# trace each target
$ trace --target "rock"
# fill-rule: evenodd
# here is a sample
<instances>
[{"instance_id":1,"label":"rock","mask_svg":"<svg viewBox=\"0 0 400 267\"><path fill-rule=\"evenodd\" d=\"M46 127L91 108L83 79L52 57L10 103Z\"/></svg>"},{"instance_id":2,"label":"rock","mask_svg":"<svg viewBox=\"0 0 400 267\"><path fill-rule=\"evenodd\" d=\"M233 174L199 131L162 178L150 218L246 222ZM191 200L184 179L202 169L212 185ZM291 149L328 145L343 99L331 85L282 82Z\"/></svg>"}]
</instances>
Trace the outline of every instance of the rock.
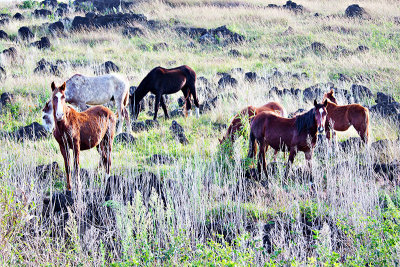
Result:
<instances>
[{"instance_id":1,"label":"rock","mask_svg":"<svg viewBox=\"0 0 400 267\"><path fill-rule=\"evenodd\" d=\"M228 29L225 25L213 29L197 28L176 27L177 33L183 33L195 39L199 37L198 41L203 44L211 43L212 44L220 44L225 45L233 43L237 43L241 42L245 40L244 36L233 32ZM215 37L218 36L218 39Z\"/></svg>"},{"instance_id":2,"label":"rock","mask_svg":"<svg viewBox=\"0 0 400 267\"><path fill-rule=\"evenodd\" d=\"M12 17L16 20L23 20L24 18L24 16L20 13L18 12Z\"/></svg>"},{"instance_id":3,"label":"rock","mask_svg":"<svg viewBox=\"0 0 400 267\"><path fill-rule=\"evenodd\" d=\"M33 14L36 17L47 17L52 15L52 12L50 10L44 9L36 9Z\"/></svg>"},{"instance_id":4,"label":"rock","mask_svg":"<svg viewBox=\"0 0 400 267\"><path fill-rule=\"evenodd\" d=\"M0 19L0 26L3 26L9 23L9 19L7 18L3 19Z\"/></svg>"},{"instance_id":5,"label":"rock","mask_svg":"<svg viewBox=\"0 0 400 267\"><path fill-rule=\"evenodd\" d=\"M182 126L178 124L174 119L170 128L171 131L173 136L182 144L186 145L189 143L184 133L184 130Z\"/></svg>"},{"instance_id":6,"label":"rock","mask_svg":"<svg viewBox=\"0 0 400 267\"><path fill-rule=\"evenodd\" d=\"M137 27L125 27L122 33L123 33L124 36L132 37L136 36L140 36L144 35L143 31L141 31L143 30Z\"/></svg>"},{"instance_id":7,"label":"rock","mask_svg":"<svg viewBox=\"0 0 400 267\"><path fill-rule=\"evenodd\" d=\"M68 11L68 9L59 8L58 7L54 13L55 16L62 17L66 15Z\"/></svg>"},{"instance_id":8,"label":"rock","mask_svg":"<svg viewBox=\"0 0 400 267\"><path fill-rule=\"evenodd\" d=\"M382 92L377 92L377 94L376 103L381 104L396 102L395 101L393 97Z\"/></svg>"},{"instance_id":9,"label":"rock","mask_svg":"<svg viewBox=\"0 0 400 267\"><path fill-rule=\"evenodd\" d=\"M319 99L322 95L322 90L317 86L319 85L315 85L304 89L303 94L303 100L306 102L314 101L315 99Z\"/></svg>"},{"instance_id":10,"label":"rock","mask_svg":"<svg viewBox=\"0 0 400 267\"><path fill-rule=\"evenodd\" d=\"M34 37L34 35L30 29L28 27L24 26L22 27L18 30L18 35L21 40L28 41Z\"/></svg>"},{"instance_id":11,"label":"rock","mask_svg":"<svg viewBox=\"0 0 400 267\"><path fill-rule=\"evenodd\" d=\"M115 196L122 195L123 200L124 204L128 203L132 204L136 191L137 190L141 192L143 201L145 205L148 205L152 191L154 190L159 196L163 202L165 208L167 205L167 203L164 190L165 190L163 185L161 181L155 174L148 172L144 172L139 175L133 178L133 180L131 181L122 176L114 175L109 177L106 183L106 187L104 195L106 201L113 199Z\"/></svg>"},{"instance_id":12,"label":"rock","mask_svg":"<svg viewBox=\"0 0 400 267\"><path fill-rule=\"evenodd\" d=\"M17 51L14 47L10 47L10 48L3 50L2 53L4 56L11 60L16 60L17 56Z\"/></svg>"},{"instance_id":13,"label":"rock","mask_svg":"<svg viewBox=\"0 0 400 267\"><path fill-rule=\"evenodd\" d=\"M356 102L357 102L364 99L365 98L370 98L373 96L372 91L368 88L364 86L355 84L354 83L351 87L351 89L353 96L356 100Z\"/></svg>"},{"instance_id":14,"label":"rock","mask_svg":"<svg viewBox=\"0 0 400 267\"><path fill-rule=\"evenodd\" d=\"M60 21L53 23L48 26L48 29L51 33L56 34L64 33L64 24Z\"/></svg>"},{"instance_id":15,"label":"rock","mask_svg":"<svg viewBox=\"0 0 400 267\"><path fill-rule=\"evenodd\" d=\"M141 46L140 44L138 48L143 51L150 51L150 49L148 45L142 44Z\"/></svg>"},{"instance_id":16,"label":"rock","mask_svg":"<svg viewBox=\"0 0 400 267\"><path fill-rule=\"evenodd\" d=\"M1 65L0 67L0 81L2 81L6 79L7 75L6 76L6 71Z\"/></svg>"},{"instance_id":17,"label":"rock","mask_svg":"<svg viewBox=\"0 0 400 267\"><path fill-rule=\"evenodd\" d=\"M64 194L65 193L60 193L58 192L53 194L51 198L45 198L43 201L43 205L42 214L43 218L47 218L56 213L63 213L67 214L68 212L68 208L73 209L74 200L73 199L70 191L68 191Z\"/></svg>"},{"instance_id":18,"label":"rock","mask_svg":"<svg viewBox=\"0 0 400 267\"><path fill-rule=\"evenodd\" d=\"M384 103L379 103L375 105L370 108L370 111L373 112L380 114L382 116L395 116L399 114L400 114L400 103L396 102L382 102Z\"/></svg>"},{"instance_id":19,"label":"rock","mask_svg":"<svg viewBox=\"0 0 400 267\"><path fill-rule=\"evenodd\" d=\"M171 164L175 163L176 159L172 157L166 155L154 154L148 160L149 163L160 164L164 165L165 164Z\"/></svg>"},{"instance_id":20,"label":"rock","mask_svg":"<svg viewBox=\"0 0 400 267\"><path fill-rule=\"evenodd\" d=\"M347 152L354 149L359 150L363 142L362 141L360 137L350 137L350 138L344 141L338 143L344 152Z\"/></svg>"},{"instance_id":21,"label":"rock","mask_svg":"<svg viewBox=\"0 0 400 267\"><path fill-rule=\"evenodd\" d=\"M283 57L282 56L281 61L286 63L290 63L294 61L294 58L292 57Z\"/></svg>"},{"instance_id":22,"label":"rock","mask_svg":"<svg viewBox=\"0 0 400 267\"><path fill-rule=\"evenodd\" d=\"M315 53L325 53L329 52L329 51L325 45L325 44L317 42L313 42L310 46L309 49Z\"/></svg>"},{"instance_id":23,"label":"rock","mask_svg":"<svg viewBox=\"0 0 400 267\"><path fill-rule=\"evenodd\" d=\"M38 48L39 49L46 49L50 48L51 44L50 45L50 41L48 37L43 37L39 40L41 41L37 41L30 44L32 46L34 46Z\"/></svg>"},{"instance_id":24,"label":"rock","mask_svg":"<svg viewBox=\"0 0 400 267\"><path fill-rule=\"evenodd\" d=\"M364 52L369 51L369 48L366 46L361 45L357 47L356 52Z\"/></svg>"},{"instance_id":25,"label":"rock","mask_svg":"<svg viewBox=\"0 0 400 267\"><path fill-rule=\"evenodd\" d=\"M135 142L135 140L134 136L128 133L121 133L117 135L114 140L115 142L120 143L131 144Z\"/></svg>"},{"instance_id":26,"label":"rock","mask_svg":"<svg viewBox=\"0 0 400 267\"><path fill-rule=\"evenodd\" d=\"M284 8L297 12L299 12L303 11L303 6L301 5L299 5L292 1L287 1L285 5L283 5L283 9Z\"/></svg>"},{"instance_id":27,"label":"rock","mask_svg":"<svg viewBox=\"0 0 400 267\"><path fill-rule=\"evenodd\" d=\"M185 115L183 111L184 110L177 108L179 109L176 109L171 112L169 113L171 114L169 114L171 118L180 117L184 116Z\"/></svg>"},{"instance_id":28,"label":"rock","mask_svg":"<svg viewBox=\"0 0 400 267\"><path fill-rule=\"evenodd\" d=\"M385 178L392 182L393 182L397 185L399 185L400 179L400 163L396 160L388 164L379 163L375 163L373 164L373 168L374 172L381 175Z\"/></svg>"},{"instance_id":29,"label":"rock","mask_svg":"<svg viewBox=\"0 0 400 267\"><path fill-rule=\"evenodd\" d=\"M11 137L15 137L17 141L22 141L26 139L31 140L38 140L44 138L48 136L48 133L46 129L40 124L36 122L33 123L23 127L21 127L17 130L15 132L11 133Z\"/></svg>"},{"instance_id":30,"label":"rock","mask_svg":"<svg viewBox=\"0 0 400 267\"><path fill-rule=\"evenodd\" d=\"M71 29L73 31L95 28L109 28L119 26L129 26L136 22L140 22L147 21L147 19L144 15L140 14L126 13L119 13L117 14L110 14L102 16L101 15L89 16L85 17L77 16L73 18Z\"/></svg>"},{"instance_id":31,"label":"rock","mask_svg":"<svg viewBox=\"0 0 400 267\"><path fill-rule=\"evenodd\" d=\"M167 43L158 43L153 45L153 50L155 51L159 51L168 49L168 47L169 47Z\"/></svg>"},{"instance_id":32,"label":"rock","mask_svg":"<svg viewBox=\"0 0 400 267\"><path fill-rule=\"evenodd\" d=\"M0 100L1 106L5 107L4 106L12 104L14 96L13 95L13 94L6 92L4 93L2 93L0 97Z\"/></svg>"},{"instance_id":33,"label":"rock","mask_svg":"<svg viewBox=\"0 0 400 267\"><path fill-rule=\"evenodd\" d=\"M57 1L58 0L45 0L41 2L40 5L41 6L52 8L56 8L58 4Z\"/></svg>"},{"instance_id":34,"label":"rock","mask_svg":"<svg viewBox=\"0 0 400 267\"><path fill-rule=\"evenodd\" d=\"M35 168L35 173L39 180L57 179L63 176L63 173L59 167L58 163L57 162L53 162L50 164L44 165L40 165Z\"/></svg>"},{"instance_id":35,"label":"rock","mask_svg":"<svg viewBox=\"0 0 400 267\"><path fill-rule=\"evenodd\" d=\"M257 73L253 72L248 72L246 73L245 74L245 80L249 82L256 82L258 75L257 77Z\"/></svg>"},{"instance_id":36,"label":"rock","mask_svg":"<svg viewBox=\"0 0 400 267\"><path fill-rule=\"evenodd\" d=\"M4 31L2 30L0 30L0 39L9 39L9 38L8 34Z\"/></svg>"},{"instance_id":37,"label":"rock","mask_svg":"<svg viewBox=\"0 0 400 267\"><path fill-rule=\"evenodd\" d=\"M348 6L345 11L345 16L349 18L361 18L368 14L366 12L362 7L361 8L358 4L355 4Z\"/></svg>"},{"instance_id":38,"label":"rock","mask_svg":"<svg viewBox=\"0 0 400 267\"><path fill-rule=\"evenodd\" d=\"M217 44L218 42L216 38L211 34L210 33L206 33L200 37L198 41L199 41L200 44Z\"/></svg>"},{"instance_id":39,"label":"rock","mask_svg":"<svg viewBox=\"0 0 400 267\"><path fill-rule=\"evenodd\" d=\"M95 72L96 75L101 75L107 73L107 74L115 72L119 72L120 70L118 66L114 63L111 61L106 61L106 62L97 67L94 72Z\"/></svg>"},{"instance_id":40,"label":"rock","mask_svg":"<svg viewBox=\"0 0 400 267\"><path fill-rule=\"evenodd\" d=\"M241 54L238 50L234 49L231 49L228 53L229 56L236 57L240 57L241 55Z\"/></svg>"},{"instance_id":41,"label":"rock","mask_svg":"<svg viewBox=\"0 0 400 267\"><path fill-rule=\"evenodd\" d=\"M225 88L229 86L232 87L236 87L238 85L238 81L230 75L229 74L225 74L218 82L218 86L221 88Z\"/></svg>"},{"instance_id":42,"label":"rock","mask_svg":"<svg viewBox=\"0 0 400 267\"><path fill-rule=\"evenodd\" d=\"M34 73L39 74L37 73L46 74L51 74L56 76L60 76L61 74L61 72L59 70L57 65L54 65L51 63L42 58L37 64L36 68L34 69Z\"/></svg>"},{"instance_id":43,"label":"rock","mask_svg":"<svg viewBox=\"0 0 400 267\"><path fill-rule=\"evenodd\" d=\"M159 127L159 125L158 121L150 120L145 120L147 121L137 122L133 122L132 125L132 131L137 132L148 130L157 127Z\"/></svg>"}]
</instances>

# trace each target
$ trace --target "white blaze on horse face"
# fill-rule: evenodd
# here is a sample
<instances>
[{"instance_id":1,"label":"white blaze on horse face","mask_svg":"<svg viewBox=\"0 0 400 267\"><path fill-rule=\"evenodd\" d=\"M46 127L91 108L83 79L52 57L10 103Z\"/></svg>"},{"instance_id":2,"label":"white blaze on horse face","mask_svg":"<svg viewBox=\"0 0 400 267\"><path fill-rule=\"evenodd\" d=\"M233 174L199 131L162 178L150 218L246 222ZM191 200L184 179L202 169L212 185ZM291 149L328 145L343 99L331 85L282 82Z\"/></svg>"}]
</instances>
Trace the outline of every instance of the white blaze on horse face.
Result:
<instances>
[{"instance_id":1,"label":"white blaze on horse face","mask_svg":"<svg viewBox=\"0 0 400 267\"><path fill-rule=\"evenodd\" d=\"M56 118L58 121L62 120L64 114L63 113L63 107L61 103L61 101L62 93L58 92L56 95L57 99L57 103Z\"/></svg>"},{"instance_id":2,"label":"white blaze on horse face","mask_svg":"<svg viewBox=\"0 0 400 267\"><path fill-rule=\"evenodd\" d=\"M323 132L324 130L324 128L326 116L323 115L324 111L324 109L322 108L319 109L320 117L320 121L319 119L320 125L318 125L318 130L319 132Z\"/></svg>"}]
</instances>

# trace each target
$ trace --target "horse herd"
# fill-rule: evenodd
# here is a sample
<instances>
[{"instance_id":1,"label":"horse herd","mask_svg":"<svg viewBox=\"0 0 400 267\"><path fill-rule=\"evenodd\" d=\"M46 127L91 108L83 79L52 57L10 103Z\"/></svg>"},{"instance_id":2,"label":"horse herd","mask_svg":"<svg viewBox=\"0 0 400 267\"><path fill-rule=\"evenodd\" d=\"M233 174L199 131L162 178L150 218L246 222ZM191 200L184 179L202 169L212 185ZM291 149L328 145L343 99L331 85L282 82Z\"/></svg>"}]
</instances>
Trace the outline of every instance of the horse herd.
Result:
<instances>
[{"instance_id":1,"label":"horse herd","mask_svg":"<svg viewBox=\"0 0 400 267\"><path fill-rule=\"evenodd\" d=\"M129 132L131 132L129 116L126 108L129 101L134 113L133 117L137 119L140 109L140 101L150 92L155 95L154 120L157 120L157 113L160 104L164 111L165 117L169 118L166 104L162 95L175 93L182 90L185 100L185 116L191 109L191 96L196 107L196 115L199 116L199 104L196 94L196 73L189 67L184 65L173 69L167 69L160 67L155 68L145 77L130 97L128 82L116 74L112 74L94 77L87 77L77 73L59 87L51 83L52 96L43 109L43 124L48 131L52 132L59 145L64 159L67 182L67 190L71 192L70 150L73 150L74 166L73 176L79 181L79 155L81 150L86 150L96 147L100 155L99 167L103 167L109 176L111 167L111 154L117 121L117 116L109 109L101 105L110 101L114 102L117 110L118 120L118 127L117 134L122 131L124 117ZM368 143L368 136L369 114L367 109L358 104L345 105L341 106L337 104L332 88L324 97L323 102L318 104L315 99L313 108L306 112L290 118L285 117L286 113L282 105L276 102L271 102L258 108L251 106L244 109L235 116L220 144L227 141L234 142L243 127L243 123L250 123L249 149L248 156L254 159L258 145L259 149L257 170L260 175L262 168L266 173L266 165L265 154L270 146L275 150L275 159L278 151L289 152L289 167L292 163L298 151L304 152L309 167L311 168L311 159L317 139L317 134L325 131L327 138L331 139L331 130L340 131L346 131L351 125L355 128L364 142ZM77 111L67 103L71 104L79 108L81 112ZM88 105L95 105L88 109Z\"/></svg>"}]
</instances>

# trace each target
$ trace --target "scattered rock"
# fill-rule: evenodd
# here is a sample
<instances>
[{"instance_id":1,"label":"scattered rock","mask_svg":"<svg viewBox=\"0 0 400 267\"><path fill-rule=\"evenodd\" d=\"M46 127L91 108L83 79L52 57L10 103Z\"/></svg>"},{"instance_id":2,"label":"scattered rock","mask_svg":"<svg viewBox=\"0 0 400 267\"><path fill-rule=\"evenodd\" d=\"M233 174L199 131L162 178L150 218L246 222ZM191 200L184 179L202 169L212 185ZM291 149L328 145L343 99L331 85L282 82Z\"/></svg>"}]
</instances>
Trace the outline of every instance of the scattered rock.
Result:
<instances>
[{"instance_id":1,"label":"scattered rock","mask_svg":"<svg viewBox=\"0 0 400 267\"><path fill-rule=\"evenodd\" d=\"M56 76L60 76L61 74L60 69L59 71L58 66L51 63L42 58L39 62L38 61L35 70L34 68L34 73L39 74L37 73L46 74L51 74Z\"/></svg>"},{"instance_id":2,"label":"scattered rock","mask_svg":"<svg viewBox=\"0 0 400 267\"><path fill-rule=\"evenodd\" d=\"M176 159L172 157L166 155L154 154L148 160L148 162L156 164L171 164L175 163Z\"/></svg>"},{"instance_id":3,"label":"scattered rock","mask_svg":"<svg viewBox=\"0 0 400 267\"><path fill-rule=\"evenodd\" d=\"M283 5L283 9L284 8L297 12L302 12L303 10L303 6L301 5L299 5L292 1L287 1L285 5Z\"/></svg>"},{"instance_id":4,"label":"scattered rock","mask_svg":"<svg viewBox=\"0 0 400 267\"><path fill-rule=\"evenodd\" d=\"M357 47L356 52L365 52L369 51L369 48L366 46L361 45Z\"/></svg>"},{"instance_id":5,"label":"scattered rock","mask_svg":"<svg viewBox=\"0 0 400 267\"><path fill-rule=\"evenodd\" d=\"M59 34L64 33L64 24L60 21L53 23L48 26L48 30L52 33L55 34Z\"/></svg>"},{"instance_id":6,"label":"scattered rock","mask_svg":"<svg viewBox=\"0 0 400 267\"><path fill-rule=\"evenodd\" d=\"M229 74L225 74L218 82L218 86L221 88L225 88L229 86L232 87L236 87L238 85L238 81L230 75Z\"/></svg>"},{"instance_id":7,"label":"scattered rock","mask_svg":"<svg viewBox=\"0 0 400 267\"><path fill-rule=\"evenodd\" d=\"M388 180L395 183L397 185L399 185L400 179L400 163L396 160L388 164L380 163L374 163L373 168L374 172L381 175Z\"/></svg>"},{"instance_id":8,"label":"scattered rock","mask_svg":"<svg viewBox=\"0 0 400 267\"><path fill-rule=\"evenodd\" d=\"M353 4L353 5L348 6L345 11L345 16L349 18L361 18L367 15L366 11L361 7L357 4Z\"/></svg>"},{"instance_id":9,"label":"scattered rock","mask_svg":"<svg viewBox=\"0 0 400 267\"><path fill-rule=\"evenodd\" d=\"M143 30L137 27L125 27L122 33L123 33L124 36L132 37L136 36L140 36L144 35L143 31L141 31Z\"/></svg>"},{"instance_id":10,"label":"scattered rock","mask_svg":"<svg viewBox=\"0 0 400 267\"><path fill-rule=\"evenodd\" d=\"M350 138L344 141L338 143L344 152L346 152L350 151L354 149L358 150L360 149L363 142L360 137L350 137Z\"/></svg>"},{"instance_id":11,"label":"scattered rock","mask_svg":"<svg viewBox=\"0 0 400 267\"><path fill-rule=\"evenodd\" d=\"M285 63L290 63L294 61L294 58L292 57L283 57L282 56L281 61Z\"/></svg>"},{"instance_id":12,"label":"scattered rock","mask_svg":"<svg viewBox=\"0 0 400 267\"><path fill-rule=\"evenodd\" d=\"M0 30L0 39L9 39L9 38L8 34L4 31L2 30Z\"/></svg>"},{"instance_id":13,"label":"scattered rock","mask_svg":"<svg viewBox=\"0 0 400 267\"><path fill-rule=\"evenodd\" d=\"M115 72L119 72L120 70L118 66L114 63L111 61L107 61L96 68L94 72L95 72L96 75L101 75L107 73L107 74Z\"/></svg>"},{"instance_id":14,"label":"scattered rock","mask_svg":"<svg viewBox=\"0 0 400 267\"><path fill-rule=\"evenodd\" d=\"M169 47L167 43L158 43L153 45L153 50L155 51L159 51L168 49L168 47Z\"/></svg>"},{"instance_id":15,"label":"scattered rock","mask_svg":"<svg viewBox=\"0 0 400 267\"><path fill-rule=\"evenodd\" d=\"M364 86L355 84L354 83L351 87L351 89L353 96L357 102L364 99L365 98L369 98L373 97L372 91L368 88Z\"/></svg>"},{"instance_id":16,"label":"scattered rock","mask_svg":"<svg viewBox=\"0 0 400 267\"><path fill-rule=\"evenodd\" d=\"M5 57L12 60L16 60L17 56L17 51L14 47L10 47L10 48L3 50L2 53Z\"/></svg>"},{"instance_id":17,"label":"scattered rock","mask_svg":"<svg viewBox=\"0 0 400 267\"><path fill-rule=\"evenodd\" d=\"M6 92L4 93L2 93L0 97L0 103L2 107L3 105L3 107L7 105L12 104L14 96L13 95L13 94Z\"/></svg>"},{"instance_id":18,"label":"scattered rock","mask_svg":"<svg viewBox=\"0 0 400 267\"><path fill-rule=\"evenodd\" d=\"M78 16L74 17L72 23L71 30L76 31L87 29L105 28L109 28L119 26L129 26L136 22L140 22L147 21L147 19L144 15L140 14L124 13L119 13L117 14L110 14L102 16L100 15L88 16L84 17Z\"/></svg>"},{"instance_id":19,"label":"scattered rock","mask_svg":"<svg viewBox=\"0 0 400 267\"><path fill-rule=\"evenodd\" d=\"M227 45L227 44L243 42L245 40L244 36L237 33L230 31L225 25L214 29L196 28L177 27L176 29L179 33L183 33L189 36L194 39L198 38L198 41L203 44L211 43L212 44L218 44Z\"/></svg>"},{"instance_id":20,"label":"scattered rock","mask_svg":"<svg viewBox=\"0 0 400 267\"><path fill-rule=\"evenodd\" d=\"M52 12L50 10L44 9L36 9L33 14L36 17L47 17L52 15Z\"/></svg>"},{"instance_id":21,"label":"scattered rock","mask_svg":"<svg viewBox=\"0 0 400 267\"><path fill-rule=\"evenodd\" d=\"M43 37L39 40L41 41L37 41L30 44L32 46L34 46L38 48L39 49L46 49L50 48L51 44L50 45L50 41L48 37Z\"/></svg>"},{"instance_id":22,"label":"scattered rock","mask_svg":"<svg viewBox=\"0 0 400 267\"><path fill-rule=\"evenodd\" d=\"M73 199L70 191L67 191L67 193L62 193L58 192L53 194L51 198L45 198L43 201L43 207L42 214L43 218L48 218L53 214L58 213L62 213L66 215L66 220L68 217L68 208L73 209L74 200Z\"/></svg>"},{"instance_id":23,"label":"scattered rock","mask_svg":"<svg viewBox=\"0 0 400 267\"><path fill-rule=\"evenodd\" d=\"M309 49L315 53L325 53L329 52L329 51L325 45L325 44L318 42L314 42L310 45Z\"/></svg>"},{"instance_id":24,"label":"scattered rock","mask_svg":"<svg viewBox=\"0 0 400 267\"><path fill-rule=\"evenodd\" d=\"M186 145L189 143L184 133L184 130L182 126L178 124L174 119L170 128L171 131L173 136L182 144Z\"/></svg>"},{"instance_id":25,"label":"scattered rock","mask_svg":"<svg viewBox=\"0 0 400 267\"><path fill-rule=\"evenodd\" d=\"M116 141L114 142L120 143L131 144L135 142L135 140L134 136L128 133L121 133L117 135L114 140Z\"/></svg>"},{"instance_id":26,"label":"scattered rock","mask_svg":"<svg viewBox=\"0 0 400 267\"><path fill-rule=\"evenodd\" d=\"M396 102L393 97L384 93L378 91L376 100L377 104L371 107L370 110L373 112L379 113L383 116L390 116L400 114L400 103Z\"/></svg>"},{"instance_id":27,"label":"scattered rock","mask_svg":"<svg viewBox=\"0 0 400 267\"><path fill-rule=\"evenodd\" d=\"M17 12L13 17L15 20L23 20L24 18L24 16L20 13Z\"/></svg>"},{"instance_id":28,"label":"scattered rock","mask_svg":"<svg viewBox=\"0 0 400 267\"><path fill-rule=\"evenodd\" d=\"M18 141L22 141L27 139L30 140L38 140L47 137L48 133L46 129L40 124L36 122L35 122L31 124L20 128L14 132L9 135L14 138Z\"/></svg>"},{"instance_id":29,"label":"scattered rock","mask_svg":"<svg viewBox=\"0 0 400 267\"><path fill-rule=\"evenodd\" d=\"M35 173L39 180L43 180L54 179L52 180L59 178L63 176L63 174L57 162L53 162L50 164L44 165L40 165L35 168Z\"/></svg>"},{"instance_id":30,"label":"scattered rock","mask_svg":"<svg viewBox=\"0 0 400 267\"><path fill-rule=\"evenodd\" d=\"M41 2L40 5L46 7L52 8L56 8L58 4L57 1L58 0L45 0Z\"/></svg>"},{"instance_id":31,"label":"scattered rock","mask_svg":"<svg viewBox=\"0 0 400 267\"><path fill-rule=\"evenodd\" d=\"M157 121L151 120L147 120L145 121L137 122L133 122L132 125L132 131L135 132L139 132L151 129L157 127L159 127L159 122Z\"/></svg>"},{"instance_id":32,"label":"scattered rock","mask_svg":"<svg viewBox=\"0 0 400 267\"><path fill-rule=\"evenodd\" d=\"M9 23L9 19L7 18L3 19L0 19L0 26L2 26Z\"/></svg>"},{"instance_id":33,"label":"scattered rock","mask_svg":"<svg viewBox=\"0 0 400 267\"><path fill-rule=\"evenodd\" d=\"M28 27L25 26L21 27L18 31L18 35L21 40L27 41L31 40L34 36L34 35L30 29Z\"/></svg>"},{"instance_id":34,"label":"scattered rock","mask_svg":"<svg viewBox=\"0 0 400 267\"><path fill-rule=\"evenodd\" d=\"M245 74L245 80L249 82L256 82L257 78L258 78L257 73L253 72L248 72L246 73Z\"/></svg>"},{"instance_id":35,"label":"scattered rock","mask_svg":"<svg viewBox=\"0 0 400 267\"><path fill-rule=\"evenodd\" d=\"M5 80L7 75L6 76L6 71L1 65L0 67L0 81L1 81Z\"/></svg>"},{"instance_id":36,"label":"scattered rock","mask_svg":"<svg viewBox=\"0 0 400 267\"><path fill-rule=\"evenodd\" d=\"M236 57L240 57L241 55L241 54L238 50L234 49L231 49L228 53L229 56Z\"/></svg>"}]
</instances>

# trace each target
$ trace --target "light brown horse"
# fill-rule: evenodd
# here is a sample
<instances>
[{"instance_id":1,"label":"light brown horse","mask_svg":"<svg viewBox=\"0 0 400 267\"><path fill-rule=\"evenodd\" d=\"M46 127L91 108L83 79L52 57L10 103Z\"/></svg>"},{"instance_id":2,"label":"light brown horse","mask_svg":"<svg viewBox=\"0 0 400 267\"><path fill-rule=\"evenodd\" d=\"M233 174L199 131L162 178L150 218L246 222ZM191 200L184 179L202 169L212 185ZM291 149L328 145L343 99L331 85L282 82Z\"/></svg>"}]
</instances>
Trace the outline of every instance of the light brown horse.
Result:
<instances>
[{"instance_id":1,"label":"light brown horse","mask_svg":"<svg viewBox=\"0 0 400 267\"><path fill-rule=\"evenodd\" d=\"M230 139L233 144L237 138L238 132L242 132L243 126L243 122L246 123L248 119L249 125L254 117L261 112L266 111L271 111L276 113L280 116L285 116L285 111L284 107L280 104L276 102L270 102L260 107L249 106L236 115L229 126L225 135L222 139L218 139L221 145L225 140Z\"/></svg>"},{"instance_id":2,"label":"light brown horse","mask_svg":"<svg viewBox=\"0 0 400 267\"><path fill-rule=\"evenodd\" d=\"M115 131L116 123L116 117L111 110L103 106L98 106L92 107L83 112L78 112L66 104L65 90L66 86L65 82L62 86L57 88L53 81L51 85L52 91L52 103L55 126L53 134L59 145L64 159L67 181L67 190L71 191L70 170L70 163L69 150L72 149L74 154L74 176L79 180L79 155L81 150L87 150L96 146L100 154L101 158L99 165L105 168L107 174L110 174L111 164L111 153Z\"/></svg>"},{"instance_id":3,"label":"light brown horse","mask_svg":"<svg viewBox=\"0 0 400 267\"><path fill-rule=\"evenodd\" d=\"M318 104L315 99L313 108L307 112L299 115L293 118L284 118L271 112L262 112L255 116L251 124L248 157L255 158L256 140L259 146L258 163L258 173L261 174L261 164L266 176L267 174L265 156L266 152L270 146L277 151L290 151L285 177L298 151L303 151L311 169L311 162L313 150L315 146L317 138L317 132L323 132L327 113L326 107L328 103L327 99L323 104Z\"/></svg>"},{"instance_id":4,"label":"light brown horse","mask_svg":"<svg viewBox=\"0 0 400 267\"><path fill-rule=\"evenodd\" d=\"M368 144L369 130L369 113L368 109L358 104L343 105L343 106L337 104L336 98L334 96L334 91L332 88L329 92L324 94L324 100L329 100L326 108L328 113L326 122L325 126L327 139L330 140L331 136L331 130L332 126L335 131L344 131L348 130L350 126L354 127L364 142Z\"/></svg>"}]
</instances>

